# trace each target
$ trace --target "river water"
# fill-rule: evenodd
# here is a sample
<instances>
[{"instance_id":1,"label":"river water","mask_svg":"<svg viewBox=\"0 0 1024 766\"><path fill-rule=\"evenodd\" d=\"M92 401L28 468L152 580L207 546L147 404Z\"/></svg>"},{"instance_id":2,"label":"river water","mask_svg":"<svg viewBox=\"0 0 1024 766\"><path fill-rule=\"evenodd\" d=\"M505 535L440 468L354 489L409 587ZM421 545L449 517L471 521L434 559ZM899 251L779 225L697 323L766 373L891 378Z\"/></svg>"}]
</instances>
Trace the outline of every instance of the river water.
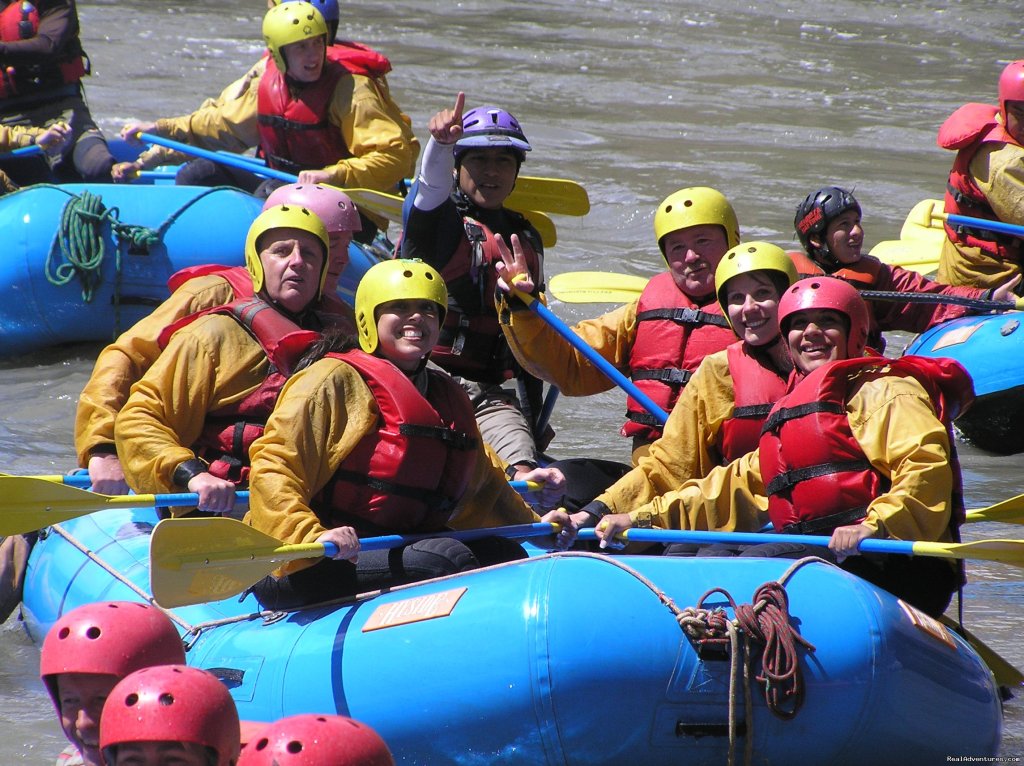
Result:
<instances>
[{"instance_id":1,"label":"river water","mask_svg":"<svg viewBox=\"0 0 1024 766\"><path fill-rule=\"evenodd\" d=\"M723 191L737 208L745 239L766 239L793 248L793 210L806 193L829 182L855 189L863 208L868 244L897 237L907 212L920 198L941 196L952 155L935 147L935 132L943 119L964 101L994 101L997 77L1006 61L1021 55L1019 4L1008 0L927 1L900 8L894 3L719 0L715 3L578 0L464 0L343 3L342 36L367 43L389 55L396 69L389 78L394 97L411 116L423 142L428 118L465 89L469 106L496 102L517 114L534 146L524 173L578 180L589 189L593 210L585 219L557 218L559 243L548 256L548 273L597 268L651 276L661 263L652 235L652 209L666 194L686 185L711 185ZM95 118L112 133L127 119L183 114L241 74L262 52L260 24L264 0L165 3L153 0L89 0L80 7L84 41L95 71L87 86ZM73 466L72 423L75 404L99 348L75 346L0 362L0 447L9 473L57 472ZM48 701L37 679L38 654L13 618L0 631L0 763L47 764L64 744ZM967 625L1008 659L1024 667L1024 595L1019 568L972 563L965 597ZM615 435L623 408L623 395L613 391L591 400L561 400L552 422L560 432L551 450L560 457L591 455L628 460L627 445ZM962 444L968 505L983 506L1020 493L1021 457L992 457ZM1024 755L1024 700L1007 705L1003 755ZM970 537L1012 537L1020 528L984 523L967 530ZM609 307L553 305L569 321L596 315Z\"/></svg>"}]
</instances>

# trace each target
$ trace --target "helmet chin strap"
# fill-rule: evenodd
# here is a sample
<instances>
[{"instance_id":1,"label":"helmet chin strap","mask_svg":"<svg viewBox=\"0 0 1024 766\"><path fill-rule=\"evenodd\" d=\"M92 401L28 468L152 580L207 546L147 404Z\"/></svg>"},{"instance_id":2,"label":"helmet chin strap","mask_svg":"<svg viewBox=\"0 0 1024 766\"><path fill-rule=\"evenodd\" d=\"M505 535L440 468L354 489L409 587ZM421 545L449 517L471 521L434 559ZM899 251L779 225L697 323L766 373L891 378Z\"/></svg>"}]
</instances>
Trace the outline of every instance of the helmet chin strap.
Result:
<instances>
[{"instance_id":1,"label":"helmet chin strap","mask_svg":"<svg viewBox=\"0 0 1024 766\"><path fill-rule=\"evenodd\" d=\"M818 261L825 271L830 274L841 268L843 264L836 258L826 244L816 246L812 245L813 250L812 257L814 260Z\"/></svg>"}]
</instances>

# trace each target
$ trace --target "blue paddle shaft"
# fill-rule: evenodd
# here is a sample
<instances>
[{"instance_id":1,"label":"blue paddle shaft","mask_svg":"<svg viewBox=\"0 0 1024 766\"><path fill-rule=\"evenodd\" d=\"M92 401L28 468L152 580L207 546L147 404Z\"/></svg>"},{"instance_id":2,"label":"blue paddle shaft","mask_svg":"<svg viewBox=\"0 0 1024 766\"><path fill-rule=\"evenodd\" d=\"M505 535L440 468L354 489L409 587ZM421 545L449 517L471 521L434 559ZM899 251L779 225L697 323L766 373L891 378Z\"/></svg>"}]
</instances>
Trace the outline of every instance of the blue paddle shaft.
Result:
<instances>
[{"instance_id":1,"label":"blue paddle shaft","mask_svg":"<svg viewBox=\"0 0 1024 766\"><path fill-rule=\"evenodd\" d=\"M34 144L29 146L19 148L4 154L0 155L0 160L6 160L32 156L43 154L44 150L43 147L37 144Z\"/></svg>"},{"instance_id":2,"label":"blue paddle shaft","mask_svg":"<svg viewBox=\"0 0 1024 766\"><path fill-rule=\"evenodd\" d=\"M498 528L487 528L459 531L447 531L410 535L387 535L360 539L360 551L366 551L391 549L426 539L441 538L469 541L497 535L502 537L515 538L535 537L554 533L553 524L538 521L537 523L506 526ZM324 542L324 557L336 556L340 548L332 542Z\"/></svg>"},{"instance_id":3,"label":"blue paddle shaft","mask_svg":"<svg viewBox=\"0 0 1024 766\"><path fill-rule=\"evenodd\" d=\"M551 311L539 301L535 299L526 302L529 308L541 317L562 337L581 353L602 372L646 409L663 426L667 420L669 415L662 409L632 382L587 344Z\"/></svg>"},{"instance_id":4,"label":"blue paddle shaft","mask_svg":"<svg viewBox=\"0 0 1024 766\"><path fill-rule=\"evenodd\" d=\"M630 528L627 535L629 542L688 543L726 543L744 545L752 545L781 542L822 547L827 547L830 538L826 536L808 535L700 531L690 530L671 530ZM861 541L859 548L860 552L882 553L913 554L913 541L906 541L882 539L868 539ZM578 538L586 540L598 539L594 529L585 529L579 531Z\"/></svg>"},{"instance_id":5,"label":"blue paddle shaft","mask_svg":"<svg viewBox=\"0 0 1024 766\"><path fill-rule=\"evenodd\" d=\"M255 161L238 156L217 152L210 151L152 134L143 132L139 134L140 139L150 144L154 144L213 161L214 162L250 172L254 174L291 183L297 182L297 176L259 164Z\"/></svg>"},{"instance_id":6,"label":"blue paddle shaft","mask_svg":"<svg viewBox=\"0 0 1024 766\"><path fill-rule=\"evenodd\" d=\"M1008 234L1020 237L1024 237L1024 226L1007 223L999 221L977 218L955 214L947 214L946 219L949 223L966 225L989 231Z\"/></svg>"}]
</instances>

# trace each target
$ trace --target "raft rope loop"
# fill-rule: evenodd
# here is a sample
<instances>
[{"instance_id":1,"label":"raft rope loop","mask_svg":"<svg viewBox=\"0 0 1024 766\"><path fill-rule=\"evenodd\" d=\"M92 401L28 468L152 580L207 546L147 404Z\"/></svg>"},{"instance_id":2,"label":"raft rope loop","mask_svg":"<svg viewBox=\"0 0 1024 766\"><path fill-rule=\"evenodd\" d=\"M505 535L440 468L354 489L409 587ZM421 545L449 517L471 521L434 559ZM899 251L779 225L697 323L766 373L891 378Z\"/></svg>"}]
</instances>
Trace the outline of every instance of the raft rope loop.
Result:
<instances>
[{"instance_id":1,"label":"raft rope loop","mask_svg":"<svg viewBox=\"0 0 1024 766\"><path fill-rule=\"evenodd\" d=\"M51 284L62 286L77 278L81 284L83 302L91 303L102 280L102 264L108 252L103 228L108 223L117 243L114 292L112 298L115 309L114 337L120 333L121 278L122 258L126 250L147 254L162 241L167 231L187 209L207 195L231 187L212 187L195 196L175 211L156 229L140 225L122 223L118 218L120 212L117 207L104 207L101 196L86 190L78 196L60 186L48 184L40 186L61 190L70 197L62 210L60 223L49 249L45 265L45 275ZM55 263L58 249L63 261Z\"/></svg>"}]
</instances>

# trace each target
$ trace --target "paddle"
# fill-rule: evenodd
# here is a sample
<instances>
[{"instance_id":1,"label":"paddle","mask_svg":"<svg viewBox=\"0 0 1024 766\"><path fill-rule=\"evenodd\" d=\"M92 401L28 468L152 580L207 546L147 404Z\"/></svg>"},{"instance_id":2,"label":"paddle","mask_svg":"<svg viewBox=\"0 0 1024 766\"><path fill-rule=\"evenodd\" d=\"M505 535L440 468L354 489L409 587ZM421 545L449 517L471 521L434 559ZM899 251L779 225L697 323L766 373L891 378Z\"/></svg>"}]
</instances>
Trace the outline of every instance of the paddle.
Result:
<instances>
[{"instance_id":1,"label":"paddle","mask_svg":"<svg viewBox=\"0 0 1024 766\"><path fill-rule=\"evenodd\" d=\"M506 201L507 205L516 210L536 210L550 213L574 216L583 216L588 214L590 210L589 197L584 187L578 183L569 180L519 175L516 180L515 188ZM403 194L415 184L412 179L405 179L401 182Z\"/></svg>"},{"instance_id":2,"label":"paddle","mask_svg":"<svg viewBox=\"0 0 1024 766\"><path fill-rule=\"evenodd\" d=\"M549 309L530 295L515 288L513 283L512 291L535 313L610 379L632 397L663 425L668 420L668 414L618 370L589 346Z\"/></svg>"},{"instance_id":3,"label":"paddle","mask_svg":"<svg viewBox=\"0 0 1024 766\"><path fill-rule=\"evenodd\" d=\"M648 280L643 277L599 271L581 271L555 275L549 279L547 287L553 296L567 303L608 302L627 303L638 298ZM908 303L923 303L961 305L980 311L1024 310L1024 297L1013 301L992 300L953 295L891 291L860 290L860 295L866 299Z\"/></svg>"},{"instance_id":4,"label":"paddle","mask_svg":"<svg viewBox=\"0 0 1024 766\"><path fill-rule=\"evenodd\" d=\"M1024 540L1000 539L983 540L964 543L944 543L924 541L908 541L885 539L867 539L860 542L859 551L866 553L899 554L935 557L949 559L975 559L993 561L1024 567ZM767 543L790 543L823 547L827 547L830 538L826 536L735 532L721 532L630 528L618 536L628 542L679 543L728 543L744 545L753 545ZM579 532L578 539L597 540L596 530L586 529Z\"/></svg>"},{"instance_id":5,"label":"paddle","mask_svg":"<svg viewBox=\"0 0 1024 766\"><path fill-rule=\"evenodd\" d=\"M932 219L942 220L952 224L958 224L972 227L992 232L1008 234L1019 237L1024 237L1024 225L1013 224L1004 222L936 211L936 206L944 203L936 200L934 205L927 205L914 209L920 217L921 224L927 226Z\"/></svg>"},{"instance_id":6,"label":"paddle","mask_svg":"<svg viewBox=\"0 0 1024 766\"><path fill-rule=\"evenodd\" d=\"M298 176L272 168L252 158L230 153L211 151L149 133L140 131L138 138L148 143L162 146L228 166L289 183L298 181ZM394 202L386 194L366 189L343 190L360 206L393 220ZM402 199L398 197L398 216L397 220L401 220L401 209Z\"/></svg>"},{"instance_id":7,"label":"paddle","mask_svg":"<svg viewBox=\"0 0 1024 766\"><path fill-rule=\"evenodd\" d=\"M43 147L37 144L22 147L0 155L0 161L9 160L20 158L33 156L44 153Z\"/></svg>"},{"instance_id":8,"label":"paddle","mask_svg":"<svg viewBox=\"0 0 1024 766\"><path fill-rule=\"evenodd\" d=\"M971 522L978 522L987 521L1020 524L1024 523L1024 493L983 508L967 510L966 521Z\"/></svg>"},{"instance_id":9,"label":"paddle","mask_svg":"<svg viewBox=\"0 0 1024 766\"><path fill-rule=\"evenodd\" d=\"M645 277L597 271L579 271L553 275L547 281L547 291L557 299L567 303L596 303L603 302L624 304L637 300L649 280Z\"/></svg>"},{"instance_id":10,"label":"paddle","mask_svg":"<svg viewBox=\"0 0 1024 766\"><path fill-rule=\"evenodd\" d=\"M88 474L36 476L13 476L0 474L0 494L7 498L0 509L0 536L28 533L48 526L95 512L113 508L195 506L199 496L194 493L144 494L114 496L106 495L79 488L89 486ZM533 492L544 488L540 482L520 480L508 482L518 492ZM250 494L246 491L238 491L235 500L247 502Z\"/></svg>"},{"instance_id":11,"label":"paddle","mask_svg":"<svg viewBox=\"0 0 1024 766\"><path fill-rule=\"evenodd\" d=\"M196 493L149 494L110 496L96 493L53 481L23 476L0 476L0 493L5 499L0 510L0 535L22 534L94 512L115 508L144 507L194 506L198 501ZM237 492L235 498L240 501L248 501L248 492Z\"/></svg>"},{"instance_id":12,"label":"paddle","mask_svg":"<svg viewBox=\"0 0 1024 766\"><path fill-rule=\"evenodd\" d=\"M236 520L227 518L166 519L155 526L151 539L151 588L155 601L164 609L224 599L242 592L274 571L283 563L299 559L320 558L338 553L334 543L309 543L284 545L277 539ZM547 523L534 523L493 528L409 535L388 535L360 540L361 551L390 549L425 539L442 537L465 541L494 536L521 538L552 534L557 526Z\"/></svg>"}]
</instances>

